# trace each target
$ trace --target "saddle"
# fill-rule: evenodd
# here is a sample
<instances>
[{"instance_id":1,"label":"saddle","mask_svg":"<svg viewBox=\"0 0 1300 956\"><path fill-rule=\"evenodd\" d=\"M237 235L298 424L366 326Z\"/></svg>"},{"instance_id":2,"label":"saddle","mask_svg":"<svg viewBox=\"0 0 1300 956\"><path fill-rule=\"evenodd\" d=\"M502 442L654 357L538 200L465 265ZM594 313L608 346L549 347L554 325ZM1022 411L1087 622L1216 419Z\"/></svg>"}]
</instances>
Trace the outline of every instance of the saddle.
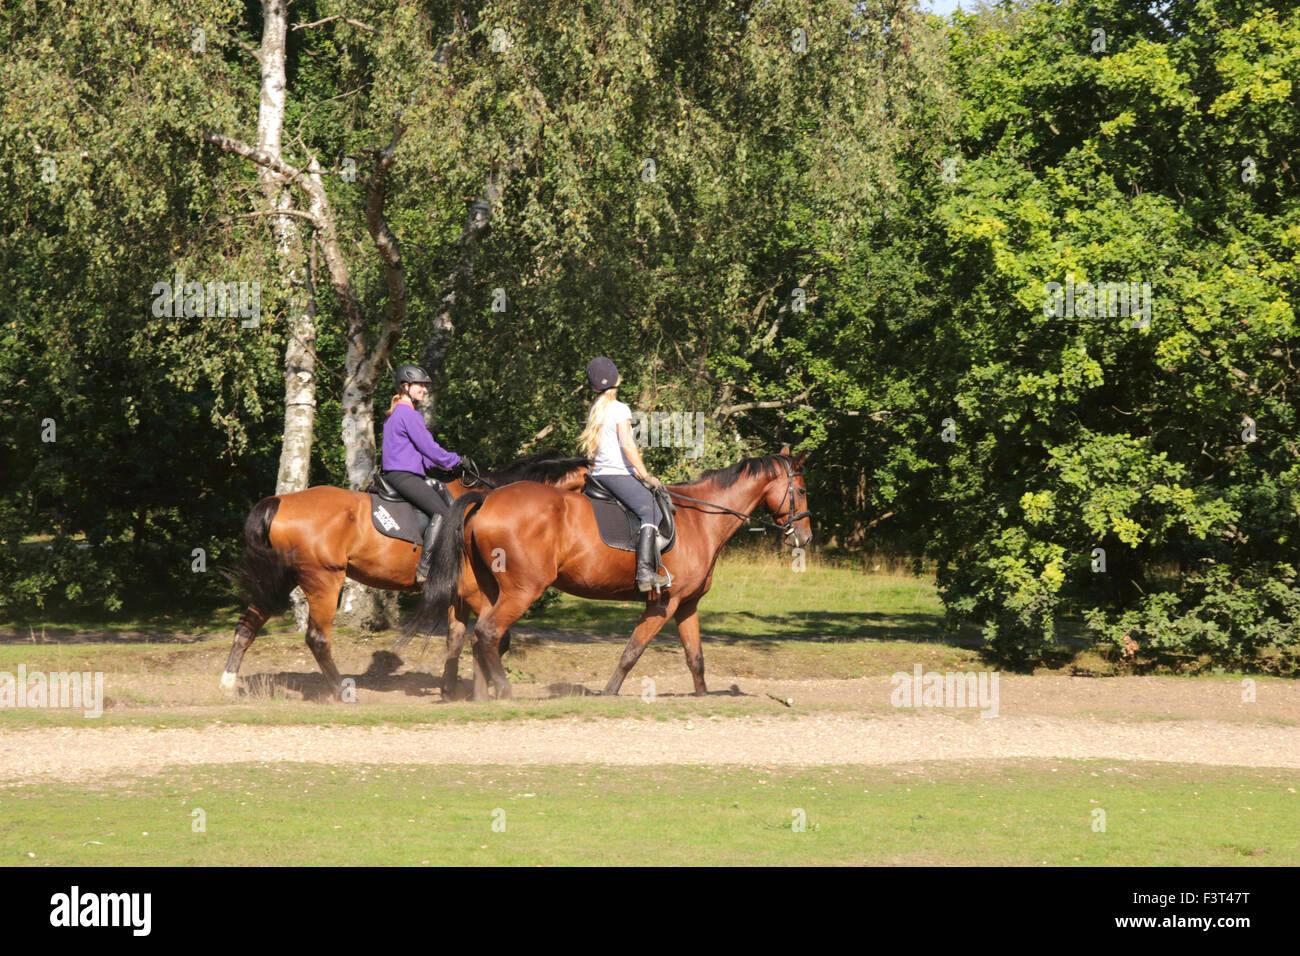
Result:
<instances>
[{"instance_id":1,"label":"saddle","mask_svg":"<svg viewBox=\"0 0 1300 956\"><path fill-rule=\"evenodd\" d=\"M372 523L378 532L388 537L406 541L418 546L422 544L424 532L430 521L430 516L405 499L381 475L377 473L368 491L370 498ZM454 500L443 483L434 478L426 478L425 482L437 492L450 507Z\"/></svg>"},{"instance_id":2,"label":"saddle","mask_svg":"<svg viewBox=\"0 0 1300 956\"><path fill-rule=\"evenodd\" d=\"M591 502L598 529L603 542L608 546L615 549L635 552L640 531L641 522L638 516L600 484L599 480L587 474L581 491ZM675 543L676 533L674 516L675 508L667 492L652 491L662 516L658 531L658 550L661 555L671 550Z\"/></svg>"}]
</instances>

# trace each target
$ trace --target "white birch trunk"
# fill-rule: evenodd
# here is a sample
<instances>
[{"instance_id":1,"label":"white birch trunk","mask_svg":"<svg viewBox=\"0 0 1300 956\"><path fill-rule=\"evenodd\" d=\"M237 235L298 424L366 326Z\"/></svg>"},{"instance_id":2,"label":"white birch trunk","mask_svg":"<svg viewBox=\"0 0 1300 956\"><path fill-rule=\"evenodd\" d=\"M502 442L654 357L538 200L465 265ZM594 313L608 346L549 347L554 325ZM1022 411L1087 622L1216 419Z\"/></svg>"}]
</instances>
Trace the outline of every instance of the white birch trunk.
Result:
<instances>
[{"instance_id":1,"label":"white birch trunk","mask_svg":"<svg viewBox=\"0 0 1300 956\"><path fill-rule=\"evenodd\" d=\"M285 291L285 314L286 318L284 428L275 494L287 494L305 489L308 485L316 404L315 393L315 307L302 240L294 218L287 215L272 218L282 285ZM286 52L288 0L263 0L264 29L260 51L261 72L257 148L278 162L282 157L282 135L286 101ZM258 178L269 209L290 209L293 200L286 181L270 167L258 165ZM307 630L307 605L301 589L295 588L291 599L299 631Z\"/></svg>"}]
</instances>

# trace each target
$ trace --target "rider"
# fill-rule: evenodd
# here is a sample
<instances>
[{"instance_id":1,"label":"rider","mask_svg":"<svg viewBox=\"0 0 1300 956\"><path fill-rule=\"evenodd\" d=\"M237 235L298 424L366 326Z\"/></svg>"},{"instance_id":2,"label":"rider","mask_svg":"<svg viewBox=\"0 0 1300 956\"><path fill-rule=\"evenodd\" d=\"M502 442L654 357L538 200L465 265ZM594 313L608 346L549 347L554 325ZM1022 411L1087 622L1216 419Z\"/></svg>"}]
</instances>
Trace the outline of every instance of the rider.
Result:
<instances>
[{"instance_id":1,"label":"rider","mask_svg":"<svg viewBox=\"0 0 1300 956\"><path fill-rule=\"evenodd\" d=\"M591 475L628 507L642 521L637 546L636 587L643 592L667 585L668 578L657 573L656 537L660 511L649 488L662 489L663 483L648 473L631 431L631 409L617 399L617 387L620 378L617 368L608 357L599 356L587 365L587 384L598 394L589 411L588 422L578 441L588 457L594 460Z\"/></svg>"},{"instance_id":2,"label":"rider","mask_svg":"<svg viewBox=\"0 0 1300 956\"><path fill-rule=\"evenodd\" d=\"M426 398L431 380L422 367L412 364L403 364L398 369L395 377L398 393L393 396L383 429L382 454L382 473L387 482L406 499L432 517L424 535L422 550L416 573L416 583L422 583L427 576L432 554L432 545L448 509L441 496L425 483L425 466L432 465L446 470L461 465L462 457L439 446L414 405Z\"/></svg>"}]
</instances>

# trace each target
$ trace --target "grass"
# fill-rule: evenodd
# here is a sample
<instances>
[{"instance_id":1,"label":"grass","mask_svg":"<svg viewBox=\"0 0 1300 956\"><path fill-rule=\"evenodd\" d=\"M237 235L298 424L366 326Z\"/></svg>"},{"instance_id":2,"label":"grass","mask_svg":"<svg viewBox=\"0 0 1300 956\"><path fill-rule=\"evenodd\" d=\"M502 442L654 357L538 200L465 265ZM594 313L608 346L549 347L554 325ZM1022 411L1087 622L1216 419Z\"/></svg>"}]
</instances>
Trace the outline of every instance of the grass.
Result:
<instances>
[{"instance_id":1,"label":"grass","mask_svg":"<svg viewBox=\"0 0 1300 956\"><path fill-rule=\"evenodd\" d=\"M0 865L820 865L835 864L1196 866L1295 865L1300 861L1295 772L1106 762L1020 761L996 766L980 763L878 768L517 767L246 765L171 770L156 776L119 778L96 786L65 784L22 785L0 790ZM1094 832L1095 810L1105 812L1105 832Z\"/></svg>"},{"instance_id":2,"label":"grass","mask_svg":"<svg viewBox=\"0 0 1300 956\"><path fill-rule=\"evenodd\" d=\"M93 634L99 643L125 643L147 641L151 638L167 643L192 641L205 636L231 633L243 609L232 604L214 604L210 606L174 611L157 610L94 616L71 612L59 612L37 618L0 619L0 633L9 632L2 639L9 643L41 644L63 639L68 631L78 634ZM267 632L291 631L295 628L292 616L288 614L266 625Z\"/></svg>"},{"instance_id":3,"label":"grass","mask_svg":"<svg viewBox=\"0 0 1300 956\"><path fill-rule=\"evenodd\" d=\"M795 571L788 556L748 550L725 554L715 571L712 591L700 602L702 632L718 641L763 638L818 641L871 640L954 642L942 629L944 612L932 579L892 570L870 572L860 562L846 563L808 559L805 571ZM632 603L592 601L561 593L555 603L529 616L524 624L596 633L629 633L639 613ZM958 637L956 643L978 643L978 634L973 628Z\"/></svg>"}]
</instances>

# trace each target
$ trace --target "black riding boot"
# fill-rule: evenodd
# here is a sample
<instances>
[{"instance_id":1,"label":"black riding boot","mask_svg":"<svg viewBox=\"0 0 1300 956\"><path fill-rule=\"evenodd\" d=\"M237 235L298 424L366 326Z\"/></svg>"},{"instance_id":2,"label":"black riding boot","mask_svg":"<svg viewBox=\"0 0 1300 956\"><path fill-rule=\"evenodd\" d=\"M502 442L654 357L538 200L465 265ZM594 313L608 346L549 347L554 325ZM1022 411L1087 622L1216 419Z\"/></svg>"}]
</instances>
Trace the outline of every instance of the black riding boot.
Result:
<instances>
[{"instance_id":1,"label":"black riding boot","mask_svg":"<svg viewBox=\"0 0 1300 956\"><path fill-rule=\"evenodd\" d=\"M430 522L424 533L422 551L416 571L416 583L421 584L426 580L432 559L433 545L439 530L444 519L442 515L435 514L431 518Z\"/></svg>"},{"instance_id":2,"label":"black riding boot","mask_svg":"<svg viewBox=\"0 0 1300 956\"><path fill-rule=\"evenodd\" d=\"M638 589L643 592L649 592L656 585L657 559L656 537L657 533L655 527L643 526L640 530L637 546L636 555L637 560L635 581Z\"/></svg>"}]
</instances>

